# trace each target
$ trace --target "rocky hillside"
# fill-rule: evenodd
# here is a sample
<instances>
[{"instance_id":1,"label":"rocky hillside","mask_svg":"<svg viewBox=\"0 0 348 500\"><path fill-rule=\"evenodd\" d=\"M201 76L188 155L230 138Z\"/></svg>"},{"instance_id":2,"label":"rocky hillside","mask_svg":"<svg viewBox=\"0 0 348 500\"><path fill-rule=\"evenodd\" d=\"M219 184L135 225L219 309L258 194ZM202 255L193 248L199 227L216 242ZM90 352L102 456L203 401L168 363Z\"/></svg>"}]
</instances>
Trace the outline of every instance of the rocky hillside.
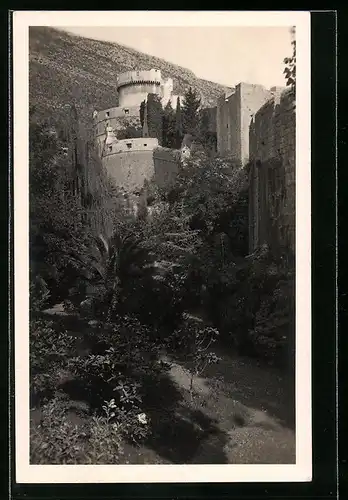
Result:
<instances>
[{"instance_id":1,"label":"rocky hillside","mask_svg":"<svg viewBox=\"0 0 348 500\"><path fill-rule=\"evenodd\" d=\"M192 71L168 62L162 59L145 54L119 44L95 40L82 37L49 27L30 27L29 48L30 55L29 78L30 106L34 105L42 115L49 116L53 114L59 114L64 109L64 105L74 102L78 107L83 118L90 116L94 109L103 109L117 105L117 97L116 80L119 73L129 70L159 68L163 76L173 78L174 84L174 93L181 94L190 86L197 88L201 94L203 105L215 105L217 97L228 88L215 83L197 78Z\"/></svg>"}]
</instances>

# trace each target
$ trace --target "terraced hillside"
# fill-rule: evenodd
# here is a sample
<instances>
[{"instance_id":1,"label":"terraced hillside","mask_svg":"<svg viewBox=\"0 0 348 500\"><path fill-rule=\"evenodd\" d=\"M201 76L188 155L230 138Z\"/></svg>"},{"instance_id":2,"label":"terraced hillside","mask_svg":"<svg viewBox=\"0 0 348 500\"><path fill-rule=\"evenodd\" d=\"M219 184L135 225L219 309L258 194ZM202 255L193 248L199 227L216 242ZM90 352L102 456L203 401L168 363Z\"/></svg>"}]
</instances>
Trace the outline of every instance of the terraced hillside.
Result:
<instances>
[{"instance_id":1,"label":"terraced hillside","mask_svg":"<svg viewBox=\"0 0 348 500\"><path fill-rule=\"evenodd\" d=\"M89 39L71 34L51 27L31 27L29 37L29 51L30 55L29 76L30 105L35 105L41 114L48 116L61 113L65 104L75 103L79 109L83 118L90 116L94 109L103 109L117 105L117 94L116 83L117 75L124 71L135 69L146 69L157 68L161 70L164 77L172 77L174 82L174 93L181 94L190 86L197 88L201 94L203 105L215 105L217 97L228 88L215 83L197 78L192 71L168 62L162 59L145 54L119 44Z\"/></svg>"}]
</instances>

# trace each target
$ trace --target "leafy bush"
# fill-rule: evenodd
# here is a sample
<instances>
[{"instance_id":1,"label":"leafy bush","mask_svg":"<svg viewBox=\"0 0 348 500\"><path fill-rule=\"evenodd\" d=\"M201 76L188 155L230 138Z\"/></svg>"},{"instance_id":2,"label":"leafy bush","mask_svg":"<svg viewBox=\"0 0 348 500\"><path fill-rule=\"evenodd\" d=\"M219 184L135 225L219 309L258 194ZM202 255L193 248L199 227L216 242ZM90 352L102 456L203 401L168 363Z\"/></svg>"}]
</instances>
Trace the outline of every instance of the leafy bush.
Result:
<instances>
[{"instance_id":1,"label":"leafy bush","mask_svg":"<svg viewBox=\"0 0 348 500\"><path fill-rule=\"evenodd\" d=\"M79 270L80 280L93 288L92 304L94 315L105 321L109 321L119 313L136 312L136 306L143 298L151 287L153 270L152 265L153 259L143 244L141 238L135 235L131 225L124 225L115 230L110 238L98 237L93 239L94 245L81 246L75 257Z\"/></svg>"},{"instance_id":2,"label":"leafy bush","mask_svg":"<svg viewBox=\"0 0 348 500\"><path fill-rule=\"evenodd\" d=\"M239 261L226 285L218 294L215 288L214 299L211 306L216 312L214 319L220 326L223 340L232 346L237 347L241 354L250 355L266 360L272 363L283 364L287 353L293 341L294 307L294 266L290 259L285 259L284 256L276 257L266 245L258 249L244 260Z\"/></svg>"},{"instance_id":3,"label":"leafy bush","mask_svg":"<svg viewBox=\"0 0 348 500\"><path fill-rule=\"evenodd\" d=\"M106 411L108 420L122 424L122 435L136 443L147 435L148 429L137 417L143 414L142 401L144 390L142 385L144 377L157 378L163 371L163 367L159 361L160 344L152 339L150 330L140 323L137 319L130 317L121 317L118 322L107 326L99 333L98 340L109 347L101 354L90 354L84 358L78 357L69 359L69 368L85 389L87 398L96 409Z\"/></svg>"},{"instance_id":4,"label":"leafy bush","mask_svg":"<svg viewBox=\"0 0 348 500\"><path fill-rule=\"evenodd\" d=\"M30 308L33 313L43 310L45 306L48 306L51 294L46 282L40 275L31 279L30 288Z\"/></svg>"},{"instance_id":5,"label":"leafy bush","mask_svg":"<svg viewBox=\"0 0 348 500\"><path fill-rule=\"evenodd\" d=\"M57 332L53 327L53 322L49 322L44 320L35 320L30 323L30 367L31 375L30 382L31 394L33 398L44 398L54 393L59 382L61 375L67 367L67 356L71 353L75 340L64 331Z\"/></svg>"},{"instance_id":6,"label":"leafy bush","mask_svg":"<svg viewBox=\"0 0 348 500\"><path fill-rule=\"evenodd\" d=\"M43 407L41 421L38 426L32 425L31 434L30 462L34 464L57 464L61 465L76 464L116 464L124 454L120 429L116 423L111 424L105 416L95 416L79 425L73 424L69 418L68 412L69 408L64 399L57 397Z\"/></svg>"},{"instance_id":7,"label":"leafy bush","mask_svg":"<svg viewBox=\"0 0 348 500\"><path fill-rule=\"evenodd\" d=\"M277 281L270 295L265 295L262 299L260 307L257 312L255 318L254 328L249 331L249 336L253 343L259 356L270 361L272 364L276 364L290 369L293 361L290 361L294 354L294 334L295 310L294 269L284 270L277 268Z\"/></svg>"},{"instance_id":8,"label":"leafy bush","mask_svg":"<svg viewBox=\"0 0 348 500\"><path fill-rule=\"evenodd\" d=\"M216 354L211 351L211 347L216 341L219 335L218 329L204 325L204 323L197 318L193 317L188 314L185 314L181 325L173 333L169 338L167 342L167 346L168 350L174 352L179 357L184 359L191 367L191 380L190 389L192 394L194 377L203 373L207 366L214 363L217 363L220 359Z\"/></svg>"}]
</instances>

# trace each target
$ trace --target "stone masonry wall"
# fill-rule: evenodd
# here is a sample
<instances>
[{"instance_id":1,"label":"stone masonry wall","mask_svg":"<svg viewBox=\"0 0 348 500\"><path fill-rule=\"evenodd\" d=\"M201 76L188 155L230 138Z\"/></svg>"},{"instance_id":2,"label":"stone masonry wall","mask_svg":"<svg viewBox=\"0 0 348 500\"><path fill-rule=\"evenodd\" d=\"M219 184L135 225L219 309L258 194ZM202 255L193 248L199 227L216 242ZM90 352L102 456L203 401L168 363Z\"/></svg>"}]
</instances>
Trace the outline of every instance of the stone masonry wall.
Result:
<instances>
[{"instance_id":1,"label":"stone masonry wall","mask_svg":"<svg viewBox=\"0 0 348 500\"><path fill-rule=\"evenodd\" d=\"M219 154L224 155L230 155L238 162L241 155L241 140L240 142L241 128L240 101L240 89L237 87L234 93L229 96L222 95L218 100L217 107L217 149Z\"/></svg>"},{"instance_id":2,"label":"stone masonry wall","mask_svg":"<svg viewBox=\"0 0 348 500\"><path fill-rule=\"evenodd\" d=\"M103 164L106 169L108 174L118 188L131 193L141 190L144 184L145 179L152 179L154 172L153 150L150 150L138 151L127 151L105 156L102 160Z\"/></svg>"},{"instance_id":3,"label":"stone masonry wall","mask_svg":"<svg viewBox=\"0 0 348 500\"><path fill-rule=\"evenodd\" d=\"M250 184L249 191L249 250L253 251L257 246L266 243L276 250L282 246L295 250L295 199L296 195L295 184L296 160L295 156L296 144L296 116L293 95L287 90L280 93L276 93L256 114L250 126L249 139L250 162L249 167Z\"/></svg>"},{"instance_id":4,"label":"stone masonry wall","mask_svg":"<svg viewBox=\"0 0 348 500\"><path fill-rule=\"evenodd\" d=\"M244 166L248 163L249 157L249 128L252 117L271 96L271 91L260 85L249 84L242 82L236 86L235 91L230 95L220 97L217 106L217 148L220 155L227 155L234 159L237 165Z\"/></svg>"},{"instance_id":5,"label":"stone masonry wall","mask_svg":"<svg viewBox=\"0 0 348 500\"><path fill-rule=\"evenodd\" d=\"M240 110L240 121L241 119L240 129L241 133L240 138L240 156L238 159L240 164L244 166L249 162L249 129L252 118L257 111L271 98L271 92L261 85L242 83L236 88L239 88Z\"/></svg>"},{"instance_id":6,"label":"stone masonry wall","mask_svg":"<svg viewBox=\"0 0 348 500\"><path fill-rule=\"evenodd\" d=\"M139 191L143 188L145 180L149 181L154 180L158 186L163 187L167 186L173 182L178 172L180 159L179 151L158 147L158 140L149 138L136 139L120 141L111 145L113 149L104 156L102 160L104 166L109 176L113 179L115 184L120 189L132 193ZM131 149L126 145L133 143ZM142 142L146 141L146 147Z\"/></svg>"},{"instance_id":7,"label":"stone masonry wall","mask_svg":"<svg viewBox=\"0 0 348 500\"><path fill-rule=\"evenodd\" d=\"M154 150L154 180L156 184L160 187L164 187L170 185L174 181L176 176L178 172L180 160L180 151L167 148L159 147Z\"/></svg>"},{"instance_id":8,"label":"stone masonry wall","mask_svg":"<svg viewBox=\"0 0 348 500\"><path fill-rule=\"evenodd\" d=\"M99 141L103 141L105 138L105 130L107 126L112 127L116 132L121 131L130 127L138 128L141 134L142 129L140 119L140 108L141 107L137 106L132 108L119 108L121 107L112 108L98 112L98 113L95 119L95 134Z\"/></svg>"}]
</instances>

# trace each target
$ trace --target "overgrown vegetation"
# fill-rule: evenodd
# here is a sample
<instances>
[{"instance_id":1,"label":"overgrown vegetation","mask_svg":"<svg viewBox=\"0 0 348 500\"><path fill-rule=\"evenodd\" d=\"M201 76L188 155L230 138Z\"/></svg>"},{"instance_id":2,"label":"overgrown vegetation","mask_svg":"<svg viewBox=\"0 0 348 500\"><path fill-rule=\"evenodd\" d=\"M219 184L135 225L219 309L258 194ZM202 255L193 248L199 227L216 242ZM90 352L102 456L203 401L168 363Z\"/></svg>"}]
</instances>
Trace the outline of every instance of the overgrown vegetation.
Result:
<instances>
[{"instance_id":1,"label":"overgrown vegetation","mask_svg":"<svg viewBox=\"0 0 348 500\"><path fill-rule=\"evenodd\" d=\"M292 92L295 92L296 86L296 40L295 35L296 37L296 31L294 26L291 30L292 42L291 40L292 49L292 53L291 57L286 57L284 60L285 67L283 72L285 76L286 81L286 85L290 88Z\"/></svg>"},{"instance_id":2,"label":"overgrown vegetation","mask_svg":"<svg viewBox=\"0 0 348 500\"><path fill-rule=\"evenodd\" d=\"M284 367L293 343L293 262L268 248L262 248L248 256L248 180L246 171L206 150L196 151L180 169L174 184L163 190L149 183L146 190L147 205L142 212L129 210L121 194L108 178L94 151L88 129L81 126L74 106L63 122L53 124L37 121L34 111L30 117L30 160L31 328L30 332L31 390L32 403L41 409L40 426L33 425L31 459L34 463L124 463L124 443L140 447L152 440L157 441L158 428L179 406L180 397L166 375L171 366L163 358L184 359L190 370L190 393L192 398L195 379L220 360L212 347L218 343ZM177 141L180 134L189 130L198 136L208 125L200 123L199 100L191 88L182 109L165 109L165 141ZM80 322L77 330L90 347L82 355L68 327L42 317L44 308L63 302L66 313ZM71 419L71 402L76 394L88 405L80 410L80 423L76 426ZM150 125L156 128L162 121L150 120Z\"/></svg>"}]
</instances>

